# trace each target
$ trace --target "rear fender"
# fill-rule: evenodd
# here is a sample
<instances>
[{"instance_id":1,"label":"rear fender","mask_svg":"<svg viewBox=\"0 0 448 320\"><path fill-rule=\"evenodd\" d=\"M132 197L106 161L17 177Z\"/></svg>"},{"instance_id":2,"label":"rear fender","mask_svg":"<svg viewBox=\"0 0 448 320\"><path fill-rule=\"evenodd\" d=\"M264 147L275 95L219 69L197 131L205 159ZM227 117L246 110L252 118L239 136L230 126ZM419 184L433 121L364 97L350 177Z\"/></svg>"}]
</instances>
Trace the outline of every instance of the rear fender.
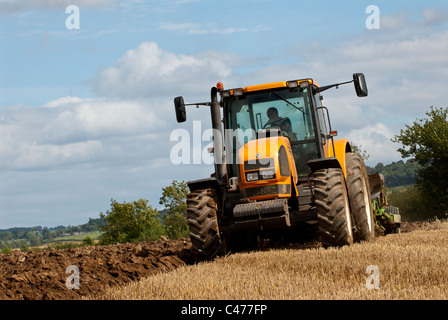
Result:
<instances>
[{"instance_id":1,"label":"rear fender","mask_svg":"<svg viewBox=\"0 0 448 320\"><path fill-rule=\"evenodd\" d=\"M334 149L332 140L327 140L325 152L325 157L328 158L336 158L338 161L345 177L347 177L346 168L346 153L352 152L351 146L348 140L349 139L338 139L334 140Z\"/></svg>"},{"instance_id":2,"label":"rear fender","mask_svg":"<svg viewBox=\"0 0 448 320\"><path fill-rule=\"evenodd\" d=\"M186 182L191 192L196 191L194 190L206 189L210 188L215 189L219 194L220 192L220 186L218 181L215 177L211 177L211 178L202 179L190 181Z\"/></svg>"},{"instance_id":3,"label":"rear fender","mask_svg":"<svg viewBox=\"0 0 448 320\"><path fill-rule=\"evenodd\" d=\"M331 157L329 158L323 158L308 160L307 163L310 168L312 173L316 172L317 170L331 168L337 168L341 169L341 165L336 157Z\"/></svg>"}]
</instances>

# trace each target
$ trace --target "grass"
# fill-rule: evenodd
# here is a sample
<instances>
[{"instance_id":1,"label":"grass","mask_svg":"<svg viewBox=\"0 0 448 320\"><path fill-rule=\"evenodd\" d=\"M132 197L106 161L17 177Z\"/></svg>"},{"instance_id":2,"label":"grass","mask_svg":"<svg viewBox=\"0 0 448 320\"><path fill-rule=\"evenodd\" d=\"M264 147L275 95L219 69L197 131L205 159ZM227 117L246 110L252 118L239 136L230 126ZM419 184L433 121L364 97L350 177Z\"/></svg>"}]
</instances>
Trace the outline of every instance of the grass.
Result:
<instances>
[{"instance_id":1,"label":"grass","mask_svg":"<svg viewBox=\"0 0 448 320\"><path fill-rule=\"evenodd\" d=\"M58 238L51 242L44 244L40 246L31 247L26 244L21 246L20 249L17 248L5 247L0 250L0 254L6 254L18 250L25 252L37 251L41 250L52 249L62 249L92 245L96 244L102 232L98 231L94 231L92 232L86 233L78 235L72 235Z\"/></svg>"},{"instance_id":2,"label":"grass","mask_svg":"<svg viewBox=\"0 0 448 320\"><path fill-rule=\"evenodd\" d=\"M394 234L377 238L373 243L361 243L340 248L327 248L317 247L306 249L291 248L235 254L219 258L211 262L182 267L171 272L159 274L127 285L112 288L103 295L95 298L104 299L193 299L227 299L231 300L260 299L294 300L299 299L420 299L447 299L448 292L448 221L435 220L431 223L423 224L422 229L408 233ZM379 289L368 289L366 283L370 281L366 270L369 265L377 266L379 270Z\"/></svg>"},{"instance_id":3,"label":"grass","mask_svg":"<svg viewBox=\"0 0 448 320\"><path fill-rule=\"evenodd\" d=\"M95 231L91 232L77 235L73 235L55 238L52 242L56 242L75 241L80 241L82 242L85 238L89 237L93 239L93 240L97 240L100 236L102 232L100 231Z\"/></svg>"}]
</instances>

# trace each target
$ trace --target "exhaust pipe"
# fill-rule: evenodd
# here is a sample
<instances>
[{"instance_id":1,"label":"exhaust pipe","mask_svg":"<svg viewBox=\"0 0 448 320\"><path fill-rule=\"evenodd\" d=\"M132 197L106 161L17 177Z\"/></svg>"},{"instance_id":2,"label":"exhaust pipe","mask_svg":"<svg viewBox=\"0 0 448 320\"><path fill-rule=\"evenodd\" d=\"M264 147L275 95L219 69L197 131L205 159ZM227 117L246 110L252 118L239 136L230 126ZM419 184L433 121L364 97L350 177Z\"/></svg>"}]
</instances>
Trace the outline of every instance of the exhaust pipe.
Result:
<instances>
[{"instance_id":1,"label":"exhaust pipe","mask_svg":"<svg viewBox=\"0 0 448 320\"><path fill-rule=\"evenodd\" d=\"M214 86L211 90L211 102L203 102L199 103L185 104L182 96L176 97L174 101L177 122L181 123L186 121L186 113L185 106L196 105L210 106L211 119L213 131L213 142L215 170L215 177L220 185L228 184L225 178L226 173L225 166L225 158L223 140L223 133L221 121L221 117L220 104L217 97L218 89Z\"/></svg>"},{"instance_id":2,"label":"exhaust pipe","mask_svg":"<svg viewBox=\"0 0 448 320\"><path fill-rule=\"evenodd\" d=\"M214 158L216 178L221 185L226 183L225 178L226 171L225 168L225 158L223 140L223 133L221 121L221 116L220 105L217 96L218 90L215 86L211 90L211 103L210 107L211 117L213 132L213 138Z\"/></svg>"}]
</instances>

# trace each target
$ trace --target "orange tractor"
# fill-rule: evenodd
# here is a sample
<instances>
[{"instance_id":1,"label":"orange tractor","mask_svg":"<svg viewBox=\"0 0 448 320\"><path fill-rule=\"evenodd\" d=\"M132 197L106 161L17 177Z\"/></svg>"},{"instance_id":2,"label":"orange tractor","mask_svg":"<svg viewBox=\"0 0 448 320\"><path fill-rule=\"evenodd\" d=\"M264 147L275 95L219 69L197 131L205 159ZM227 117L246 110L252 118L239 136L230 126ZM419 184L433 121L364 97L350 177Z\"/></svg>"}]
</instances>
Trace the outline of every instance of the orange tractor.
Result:
<instances>
[{"instance_id":1,"label":"orange tractor","mask_svg":"<svg viewBox=\"0 0 448 320\"><path fill-rule=\"evenodd\" d=\"M366 97L368 93L364 75L359 73L353 75L353 80L321 87L312 78L250 86L226 90L221 83L211 89L211 102L186 104L181 96L174 99L177 122L186 122L186 106L201 105L210 107L213 132L213 147L215 171L209 178L187 182L191 192L187 198L188 221L193 248L205 259L251 247L260 243L260 240L278 235L299 234L305 229L317 231L324 245L329 246L349 245L354 242L374 240L375 234L375 224L368 176L362 157L353 152L348 139L334 139L337 134L331 127L328 109L322 105L321 91L353 82L358 97Z\"/></svg>"}]
</instances>

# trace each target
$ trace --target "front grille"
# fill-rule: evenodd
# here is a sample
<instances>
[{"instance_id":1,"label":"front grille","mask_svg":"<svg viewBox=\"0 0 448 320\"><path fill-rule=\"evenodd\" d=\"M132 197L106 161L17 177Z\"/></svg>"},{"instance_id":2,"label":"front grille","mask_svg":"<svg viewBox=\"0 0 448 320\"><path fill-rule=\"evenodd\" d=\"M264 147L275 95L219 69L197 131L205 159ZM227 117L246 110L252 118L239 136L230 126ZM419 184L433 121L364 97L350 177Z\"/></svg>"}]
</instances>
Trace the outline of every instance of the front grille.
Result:
<instances>
[{"instance_id":1,"label":"front grille","mask_svg":"<svg viewBox=\"0 0 448 320\"><path fill-rule=\"evenodd\" d=\"M248 198L259 196L271 195L286 194L290 194L291 192L291 187L288 183L288 185L280 184L276 184L278 185L270 185L257 187L249 188L244 189L243 191Z\"/></svg>"},{"instance_id":2,"label":"front grille","mask_svg":"<svg viewBox=\"0 0 448 320\"><path fill-rule=\"evenodd\" d=\"M264 168L269 168L274 167L274 158L266 158L264 159L260 159L245 161L244 164L244 170L246 171L263 169Z\"/></svg>"}]
</instances>

